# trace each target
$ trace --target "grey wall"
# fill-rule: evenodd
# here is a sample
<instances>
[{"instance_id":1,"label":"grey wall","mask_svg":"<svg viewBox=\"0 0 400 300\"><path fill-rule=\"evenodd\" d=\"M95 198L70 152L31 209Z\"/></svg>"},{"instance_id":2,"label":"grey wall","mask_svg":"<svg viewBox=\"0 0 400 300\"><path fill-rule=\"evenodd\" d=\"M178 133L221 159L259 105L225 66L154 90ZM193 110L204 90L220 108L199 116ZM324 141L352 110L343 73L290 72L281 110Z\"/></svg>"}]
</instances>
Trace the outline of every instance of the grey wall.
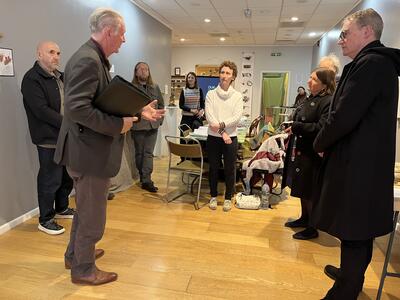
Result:
<instances>
[{"instance_id":1,"label":"grey wall","mask_svg":"<svg viewBox=\"0 0 400 300\"><path fill-rule=\"evenodd\" d=\"M260 114L261 104L261 76L262 72L289 71L289 84L288 103L292 105L297 94L297 87L301 85L305 86L311 70L312 50L312 46L297 46L299 47L277 46L241 47L229 46L214 46L210 47L173 47L172 52L172 56L171 75L174 71L174 67L181 67L182 74L186 74L191 71L195 71L195 64L214 64L218 65L223 61L228 59L234 61L238 67L238 72L241 72L242 58L242 52L254 52L254 78L252 106L252 118L256 117ZM271 57L271 52L281 52L283 56L275 57Z\"/></svg>"},{"instance_id":2,"label":"grey wall","mask_svg":"<svg viewBox=\"0 0 400 300\"><path fill-rule=\"evenodd\" d=\"M94 1L84 0L37 0L33 1L23 0L0 0L0 30L4 37L0 41L0 47L12 48L14 52L15 78L0 77L0 136L1 140L0 153L0 226L20 216L37 207L36 178L38 163L36 149L31 143L25 112L23 107L20 86L24 73L32 66L35 59L35 51L37 43L42 40L53 40L59 44L62 52L62 71L68 59L77 48L89 38L88 17L96 7L104 6L113 8L118 11L124 16L127 28L126 42L122 47L119 54L114 54L110 60L115 66L115 73L131 80L133 74L132 70L137 61L145 61L149 62L153 78L162 87L170 82L171 52L171 31L166 27L148 15L128 0L98 0Z\"/></svg>"},{"instance_id":3,"label":"grey wall","mask_svg":"<svg viewBox=\"0 0 400 300\"><path fill-rule=\"evenodd\" d=\"M400 0L365 0L358 4L353 10L353 12L359 10L369 8L373 8L382 16L384 23L384 28L381 40L386 46L391 47L400 48L400 36L398 32L400 27L400 20L399 16L400 8ZM337 45L337 41L341 28L341 22L336 26L320 40L319 46L315 45L313 48L313 66L317 65L319 58L330 53L335 53L341 61L342 67L351 60L342 56L340 47ZM396 155L396 161L400 163L400 123L398 122Z\"/></svg>"}]
</instances>

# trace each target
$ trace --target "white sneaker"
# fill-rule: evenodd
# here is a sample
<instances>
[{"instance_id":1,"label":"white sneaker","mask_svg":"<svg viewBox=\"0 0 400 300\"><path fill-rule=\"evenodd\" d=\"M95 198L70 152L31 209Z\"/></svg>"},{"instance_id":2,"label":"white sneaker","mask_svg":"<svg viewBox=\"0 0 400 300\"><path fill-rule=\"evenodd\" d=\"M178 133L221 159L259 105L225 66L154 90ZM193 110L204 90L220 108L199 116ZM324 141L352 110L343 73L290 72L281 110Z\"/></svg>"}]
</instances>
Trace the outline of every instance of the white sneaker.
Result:
<instances>
[{"instance_id":1,"label":"white sneaker","mask_svg":"<svg viewBox=\"0 0 400 300\"><path fill-rule=\"evenodd\" d=\"M225 211L226 212L231 210L232 204L231 200L225 200L223 206L223 211Z\"/></svg>"},{"instance_id":2,"label":"white sneaker","mask_svg":"<svg viewBox=\"0 0 400 300\"><path fill-rule=\"evenodd\" d=\"M217 199L214 197L212 197L209 202L209 208L213 210L216 210L217 208Z\"/></svg>"}]
</instances>

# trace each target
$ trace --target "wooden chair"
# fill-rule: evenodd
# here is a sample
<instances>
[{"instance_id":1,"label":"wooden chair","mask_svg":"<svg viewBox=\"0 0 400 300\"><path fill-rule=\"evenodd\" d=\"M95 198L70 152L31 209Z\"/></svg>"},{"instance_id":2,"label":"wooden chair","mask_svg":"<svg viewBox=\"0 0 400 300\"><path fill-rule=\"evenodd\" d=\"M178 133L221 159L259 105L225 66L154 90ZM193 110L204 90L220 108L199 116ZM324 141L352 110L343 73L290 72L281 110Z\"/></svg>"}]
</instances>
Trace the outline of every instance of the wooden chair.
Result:
<instances>
[{"instance_id":1,"label":"wooden chair","mask_svg":"<svg viewBox=\"0 0 400 300\"><path fill-rule=\"evenodd\" d=\"M204 163L204 161L201 144L198 140L190 137L185 137L165 136L169 151L169 161L168 166L167 187L164 200L168 203L187 193L192 193L194 184L198 180L197 196L194 202L195 209L199 209L199 202L201 185L204 173L208 170L208 165ZM182 172L182 182L186 184L187 186L186 190L173 197L172 199L168 199L169 186L170 182L170 174L171 170ZM186 159L177 165L172 165L172 155L185 158ZM186 174L187 180L185 183L184 178Z\"/></svg>"},{"instance_id":2,"label":"wooden chair","mask_svg":"<svg viewBox=\"0 0 400 300\"><path fill-rule=\"evenodd\" d=\"M258 126L260 122L264 117L265 116L261 115L259 116L251 122L247 136L248 137L254 137L258 132Z\"/></svg>"}]
</instances>

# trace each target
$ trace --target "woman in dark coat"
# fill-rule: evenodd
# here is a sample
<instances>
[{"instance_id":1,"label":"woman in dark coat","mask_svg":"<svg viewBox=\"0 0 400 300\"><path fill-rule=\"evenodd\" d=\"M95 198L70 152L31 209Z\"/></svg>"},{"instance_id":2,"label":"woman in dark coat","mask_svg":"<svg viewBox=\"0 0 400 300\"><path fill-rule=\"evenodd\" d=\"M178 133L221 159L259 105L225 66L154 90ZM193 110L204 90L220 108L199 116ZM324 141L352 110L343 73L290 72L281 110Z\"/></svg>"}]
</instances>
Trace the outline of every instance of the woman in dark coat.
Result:
<instances>
[{"instance_id":1,"label":"woman in dark coat","mask_svg":"<svg viewBox=\"0 0 400 300\"><path fill-rule=\"evenodd\" d=\"M301 200L301 206L302 212L300 218L294 221L289 221L285 223L285 227L306 227L306 229L293 235L294 239L307 239L316 238L318 234L317 230L309 225L313 203L312 196L316 174L320 166L322 159L313 149L313 141L324 123L335 88L335 73L329 69L323 68L317 68L312 72L308 81L308 86L310 91L310 95L296 110L294 114L292 126L285 130L287 133L291 134L286 157L284 174L282 186L289 186L291 189L291 196L299 197Z\"/></svg>"},{"instance_id":2,"label":"woman in dark coat","mask_svg":"<svg viewBox=\"0 0 400 300\"><path fill-rule=\"evenodd\" d=\"M307 94L305 88L303 86L299 86L297 89L298 94L297 95L295 99L294 106L295 107L297 107L301 105L307 98Z\"/></svg>"}]
</instances>

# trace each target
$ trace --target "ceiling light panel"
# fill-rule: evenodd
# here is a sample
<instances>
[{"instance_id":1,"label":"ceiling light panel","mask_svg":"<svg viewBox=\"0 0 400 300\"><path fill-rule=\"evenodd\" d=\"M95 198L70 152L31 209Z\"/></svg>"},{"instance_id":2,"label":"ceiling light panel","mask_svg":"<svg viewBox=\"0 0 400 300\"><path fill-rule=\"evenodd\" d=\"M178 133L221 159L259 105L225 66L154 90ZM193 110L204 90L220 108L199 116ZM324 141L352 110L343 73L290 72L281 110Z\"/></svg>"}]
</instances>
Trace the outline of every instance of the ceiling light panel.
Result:
<instances>
[{"instance_id":1,"label":"ceiling light panel","mask_svg":"<svg viewBox=\"0 0 400 300\"><path fill-rule=\"evenodd\" d=\"M293 27L295 28L279 28L277 32L276 39L279 40L295 40L299 37L302 32L304 28L300 27L302 28Z\"/></svg>"}]
</instances>

